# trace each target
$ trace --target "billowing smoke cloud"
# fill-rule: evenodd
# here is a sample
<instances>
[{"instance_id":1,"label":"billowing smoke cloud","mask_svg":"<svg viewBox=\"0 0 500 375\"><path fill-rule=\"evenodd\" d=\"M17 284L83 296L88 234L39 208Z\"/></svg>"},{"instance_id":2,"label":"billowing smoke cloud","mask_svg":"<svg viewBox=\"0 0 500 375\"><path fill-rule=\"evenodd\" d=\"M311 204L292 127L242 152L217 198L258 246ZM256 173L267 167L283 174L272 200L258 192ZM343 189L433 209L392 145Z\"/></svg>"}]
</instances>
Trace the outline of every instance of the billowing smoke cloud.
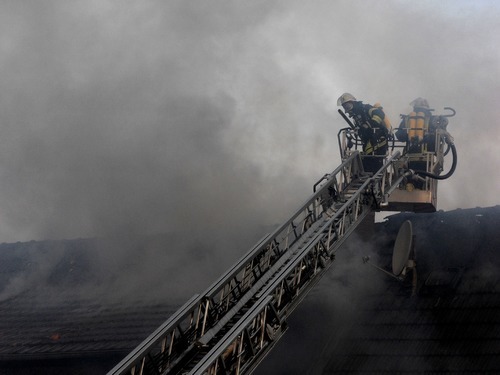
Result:
<instances>
[{"instance_id":1,"label":"billowing smoke cloud","mask_svg":"<svg viewBox=\"0 0 500 375\"><path fill-rule=\"evenodd\" d=\"M2 14L5 18L2 117L2 195L4 240L54 238L185 229L202 232L205 226L222 226L234 220L236 215L248 217L263 180L252 161L238 152L227 140L234 122L236 101L222 90L214 86L218 56L207 59L220 31L216 21L200 18L202 10L184 9L179 5L173 5L157 14L159 4L122 9L112 4L86 4L53 2L51 7L41 9L34 3L29 6L11 3ZM177 12L185 13L186 25L177 18Z\"/></svg>"},{"instance_id":2,"label":"billowing smoke cloud","mask_svg":"<svg viewBox=\"0 0 500 375\"><path fill-rule=\"evenodd\" d=\"M375 5L370 2L254 2L247 4L224 2L174 2L117 3L110 1L80 2L76 1L22 2L6 1L1 6L0 73L0 120L2 133L0 139L0 241L80 237L134 232L141 233L186 229L194 233L224 232L229 226L279 222L305 198L315 180L338 165L336 134L343 123L336 113L336 97L348 90L365 102L381 101L394 124L416 96L426 97L438 113L446 105L458 110L449 127L460 153L458 170L451 180L441 183L439 203L440 209L495 205L499 176L491 167L500 161L495 147L500 137L496 126L499 113L495 100L498 96L499 55L496 51L499 7L492 2L421 2L417 5L388 1Z\"/></svg>"}]
</instances>

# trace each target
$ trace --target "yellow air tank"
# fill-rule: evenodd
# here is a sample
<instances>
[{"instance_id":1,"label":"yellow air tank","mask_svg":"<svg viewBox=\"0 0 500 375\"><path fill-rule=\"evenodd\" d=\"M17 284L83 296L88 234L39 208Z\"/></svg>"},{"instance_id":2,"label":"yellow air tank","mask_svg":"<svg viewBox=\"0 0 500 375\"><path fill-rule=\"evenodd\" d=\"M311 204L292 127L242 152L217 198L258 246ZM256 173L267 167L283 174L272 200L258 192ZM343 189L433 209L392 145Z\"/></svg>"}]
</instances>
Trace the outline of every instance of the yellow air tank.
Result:
<instances>
[{"instance_id":1,"label":"yellow air tank","mask_svg":"<svg viewBox=\"0 0 500 375\"><path fill-rule=\"evenodd\" d=\"M392 125L386 113L384 111L384 117L383 121L385 126L390 134L391 132L392 134ZM383 109L382 105L378 102L374 104L374 107L379 108L383 111Z\"/></svg>"},{"instance_id":2,"label":"yellow air tank","mask_svg":"<svg viewBox=\"0 0 500 375\"><path fill-rule=\"evenodd\" d=\"M425 128L425 113L423 112L417 112L416 115L417 116L416 123L416 136L418 136L419 141L423 140Z\"/></svg>"},{"instance_id":3,"label":"yellow air tank","mask_svg":"<svg viewBox=\"0 0 500 375\"><path fill-rule=\"evenodd\" d=\"M407 125L408 131L408 138L411 142L417 135L417 116L416 112L411 112L408 117L408 127Z\"/></svg>"}]
</instances>

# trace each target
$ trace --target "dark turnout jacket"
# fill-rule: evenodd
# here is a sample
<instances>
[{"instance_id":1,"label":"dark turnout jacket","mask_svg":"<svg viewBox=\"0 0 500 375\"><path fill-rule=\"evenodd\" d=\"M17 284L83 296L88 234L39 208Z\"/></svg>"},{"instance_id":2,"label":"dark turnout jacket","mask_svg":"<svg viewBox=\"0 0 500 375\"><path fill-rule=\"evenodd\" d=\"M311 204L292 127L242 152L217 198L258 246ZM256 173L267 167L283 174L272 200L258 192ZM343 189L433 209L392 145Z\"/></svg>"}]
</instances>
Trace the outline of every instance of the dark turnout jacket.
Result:
<instances>
[{"instance_id":1,"label":"dark turnout jacket","mask_svg":"<svg viewBox=\"0 0 500 375\"><path fill-rule=\"evenodd\" d=\"M386 127L384 122L385 114L381 108L359 102L355 102L352 110L350 114L353 119L358 132L358 134L363 144L363 150L365 154L385 154L387 150L387 142L388 130Z\"/></svg>"}]
</instances>

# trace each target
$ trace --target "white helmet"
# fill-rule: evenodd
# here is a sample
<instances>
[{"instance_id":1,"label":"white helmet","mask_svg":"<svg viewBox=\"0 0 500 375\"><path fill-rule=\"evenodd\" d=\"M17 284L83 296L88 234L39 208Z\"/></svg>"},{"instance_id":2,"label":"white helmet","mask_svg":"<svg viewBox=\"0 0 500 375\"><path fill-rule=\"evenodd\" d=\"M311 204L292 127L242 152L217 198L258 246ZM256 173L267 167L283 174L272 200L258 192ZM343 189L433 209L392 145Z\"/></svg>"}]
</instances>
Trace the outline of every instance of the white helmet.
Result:
<instances>
[{"instance_id":1,"label":"white helmet","mask_svg":"<svg viewBox=\"0 0 500 375\"><path fill-rule=\"evenodd\" d=\"M338 98L337 103L338 106L344 105L345 103L353 101L357 101L355 97L352 94L348 93L344 93Z\"/></svg>"}]
</instances>

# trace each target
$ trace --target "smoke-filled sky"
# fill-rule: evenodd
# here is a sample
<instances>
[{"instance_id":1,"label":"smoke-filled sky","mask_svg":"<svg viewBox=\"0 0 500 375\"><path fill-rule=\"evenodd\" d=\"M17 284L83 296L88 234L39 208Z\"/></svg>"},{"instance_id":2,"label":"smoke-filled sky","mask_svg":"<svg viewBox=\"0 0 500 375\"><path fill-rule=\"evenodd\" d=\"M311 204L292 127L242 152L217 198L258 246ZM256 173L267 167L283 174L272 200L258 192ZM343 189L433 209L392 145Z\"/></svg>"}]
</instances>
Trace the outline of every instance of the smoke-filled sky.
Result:
<instances>
[{"instance_id":1,"label":"smoke-filled sky","mask_svg":"<svg viewBox=\"0 0 500 375\"><path fill-rule=\"evenodd\" d=\"M337 112L336 98L346 91L367 103L381 102L395 126L400 113L408 113L410 101L422 95L438 113L448 105L457 111L448 128L455 139L460 159L455 176L439 184L438 207L445 210L498 204L500 152L499 108L500 88L500 4L496 1L253 1L143 1L3 0L0 4L0 242L83 237L125 233L152 233L187 229L198 234L238 232L251 225L280 223L306 200L315 181L340 164L336 134L345 125Z\"/></svg>"}]
</instances>

